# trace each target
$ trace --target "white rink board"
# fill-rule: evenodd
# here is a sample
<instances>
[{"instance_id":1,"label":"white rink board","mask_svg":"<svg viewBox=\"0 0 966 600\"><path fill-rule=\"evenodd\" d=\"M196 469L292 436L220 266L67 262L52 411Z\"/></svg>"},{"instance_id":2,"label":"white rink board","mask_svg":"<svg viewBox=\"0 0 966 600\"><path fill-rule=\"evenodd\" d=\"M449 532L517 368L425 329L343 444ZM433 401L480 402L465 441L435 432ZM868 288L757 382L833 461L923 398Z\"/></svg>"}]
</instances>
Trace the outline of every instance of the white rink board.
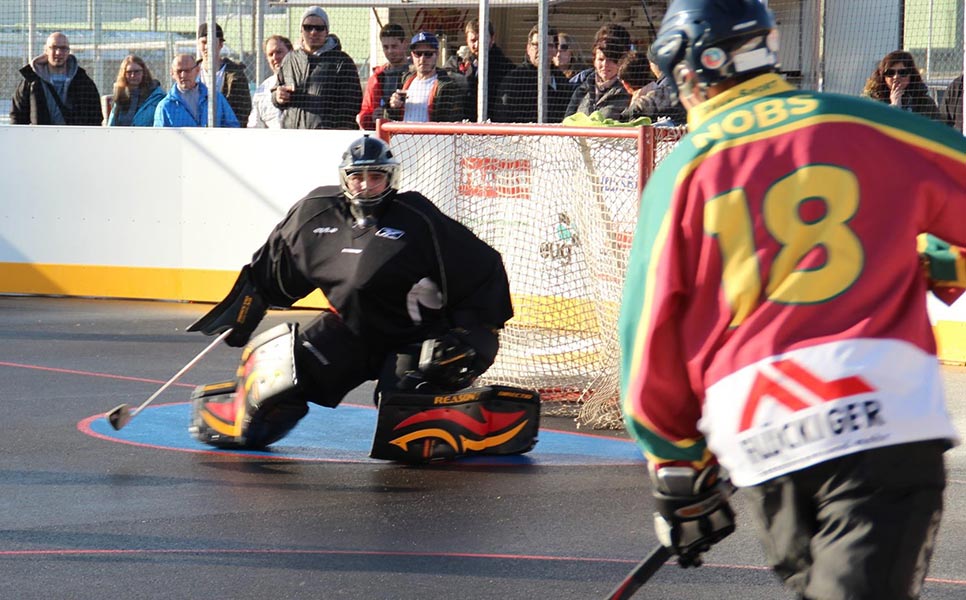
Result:
<instances>
[{"instance_id":1,"label":"white rink board","mask_svg":"<svg viewBox=\"0 0 966 600\"><path fill-rule=\"evenodd\" d=\"M224 270L234 272L247 261L292 204L317 185L338 184L337 167L346 146L363 132L355 131L309 131L0 126L0 263L52 264ZM949 307L929 297L930 320L966 323L966 300Z\"/></svg>"},{"instance_id":2,"label":"white rink board","mask_svg":"<svg viewBox=\"0 0 966 600\"><path fill-rule=\"evenodd\" d=\"M294 202L319 185L338 184L337 166L347 145L363 133L358 131L310 131L0 126L0 262L234 270L247 261Z\"/></svg>"}]
</instances>

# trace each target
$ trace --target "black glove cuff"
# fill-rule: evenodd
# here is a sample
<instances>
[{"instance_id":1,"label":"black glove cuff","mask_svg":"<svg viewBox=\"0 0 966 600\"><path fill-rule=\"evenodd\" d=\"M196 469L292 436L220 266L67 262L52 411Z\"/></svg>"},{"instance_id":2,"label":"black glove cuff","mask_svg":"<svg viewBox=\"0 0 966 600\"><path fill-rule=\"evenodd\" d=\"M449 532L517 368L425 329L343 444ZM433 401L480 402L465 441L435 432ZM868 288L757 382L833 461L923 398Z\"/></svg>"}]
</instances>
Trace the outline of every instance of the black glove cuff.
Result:
<instances>
[{"instance_id":1,"label":"black glove cuff","mask_svg":"<svg viewBox=\"0 0 966 600\"><path fill-rule=\"evenodd\" d=\"M251 335L266 313L268 306L251 280L251 268L247 266L241 270L232 289L226 297L210 311L188 327L186 331L199 331L207 335L217 335L231 328L232 332L225 340L226 344L233 347L241 347L247 343Z\"/></svg>"}]
</instances>

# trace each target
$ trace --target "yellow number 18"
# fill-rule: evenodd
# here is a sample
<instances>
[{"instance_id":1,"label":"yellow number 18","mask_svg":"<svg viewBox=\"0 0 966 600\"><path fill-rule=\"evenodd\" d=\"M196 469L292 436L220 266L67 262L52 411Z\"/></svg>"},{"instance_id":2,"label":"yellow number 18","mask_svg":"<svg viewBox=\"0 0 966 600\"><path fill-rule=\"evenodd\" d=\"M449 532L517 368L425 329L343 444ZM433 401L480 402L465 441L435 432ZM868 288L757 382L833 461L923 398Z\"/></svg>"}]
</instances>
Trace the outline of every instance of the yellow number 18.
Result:
<instances>
[{"instance_id":1,"label":"yellow number 18","mask_svg":"<svg viewBox=\"0 0 966 600\"><path fill-rule=\"evenodd\" d=\"M767 231L781 247L772 260L765 296L767 300L789 304L807 304L824 302L843 292L857 280L863 268L864 252L860 240L847 224L857 211L859 204L859 187L855 175L843 168L827 165L810 165L797 170L774 183L767 191L763 200L762 217ZM723 258L722 286L733 315L731 327L739 326L759 304L762 291L762 277L754 237L753 222L745 191L739 188L717 195L706 203L704 213L706 233L717 239ZM823 201L825 213L814 221L805 222L798 211L802 203L810 200ZM798 266L805 257L821 247L825 261L819 266L806 268Z\"/></svg>"}]
</instances>

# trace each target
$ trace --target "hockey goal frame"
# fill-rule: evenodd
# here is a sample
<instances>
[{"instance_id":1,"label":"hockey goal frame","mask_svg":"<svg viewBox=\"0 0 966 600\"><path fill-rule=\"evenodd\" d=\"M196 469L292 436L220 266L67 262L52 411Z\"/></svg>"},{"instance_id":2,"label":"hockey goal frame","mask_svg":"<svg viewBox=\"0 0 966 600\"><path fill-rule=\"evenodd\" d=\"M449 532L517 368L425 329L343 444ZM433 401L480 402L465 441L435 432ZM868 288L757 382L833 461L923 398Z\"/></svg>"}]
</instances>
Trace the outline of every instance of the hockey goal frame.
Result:
<instances>
[{"instance_id":1,"label":"hockey goal frame","mask_svg":"<svg viewBox=\"0 0 966 600\"><path fill-rule=\"evenodd\" d=\"M612 196L590 156L593 145L611 145L615 163L621 165L618 173L636 178L636 194L629 200L633 188L629 177L622 189L620 231L610 231L607 249L599 251L616 257L615 265L624 265L631 241L628 224L635 225L642 192L659 159L658 144L680 138L683 131L678 128L645 126L631 127L572 127L559 125L397 122L377 120L376 135L391 145L397 136L416 136L402 143L410 146L397 147L404 155L420 145L419 136L426 136L428 146L438 138L486 136L492 139L481 143L500 145L503 137L508 147L526 137L574 138L587 166L586 179L595 180L598 190L586 196L574 193L561 181L560 194L574 197L573 202L586 204L588 211L607 212L603 206ZM616 266L603 276L596 272L592 277L608 279L605 293L598 290L596 297L563 299L564 303L596 306L599 335L608 337L605 343L595 345L593 364L597 369L576 385L569 369L576 363L578 369L585 368L583 350L573 352L575 362L566 363L555 357L542 364L549 371L560 370L560 383L548 382L547 372L542 371L532 379L502 380L498 374L494 383L534 388L542 394L544 414L574 416L578 424L598 428L622 428L619 403L617 321L624 270ZM552 306L559 298L546 298L514 290L515 317L507 325L527 330L574 332L583 327ZM433 196L420 186L432 168L408 163L403 155L404 183L411 169L421 169L412 189ZM507 149L507 160L484 158L506 163L511 170L517 164L514 151ZM522 190L515 180L506 185L510 191L528 196L530 190ZM476 154L459 155L455 150L454 162L473 161ZM525 339L513 352L518 355L527 351ZM515 288L515 271L508 265L511 287ZM546 192L541 195L534 191L533 196L546 199ZM457 193L456 206L465 200ZM560 351L560 356L570 356L570 352ZM547 144L571 143L564 140ZM599 236L594 247L601 246ZM547 208L551 212L561 209Z\"/></svg>"}]
</instances>

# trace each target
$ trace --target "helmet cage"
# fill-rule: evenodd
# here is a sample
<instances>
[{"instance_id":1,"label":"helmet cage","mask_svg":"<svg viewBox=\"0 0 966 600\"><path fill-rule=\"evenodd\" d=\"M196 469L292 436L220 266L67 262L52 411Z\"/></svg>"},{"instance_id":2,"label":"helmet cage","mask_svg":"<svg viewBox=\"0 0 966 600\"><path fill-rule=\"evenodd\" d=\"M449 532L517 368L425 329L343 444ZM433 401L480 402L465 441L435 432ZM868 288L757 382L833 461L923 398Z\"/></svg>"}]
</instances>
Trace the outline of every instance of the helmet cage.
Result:
<instances>
[{"instance_id":1,"label":"helmet cage","mask_svg":"<svg viewBox=\"0 0 966 600\"><path fill-rule=\"evenodd\" d=\"M360 205L378 205L398 189L399 172L398 165L357 166L351 165L340 169L340 183L344 194L350 203ZM376 196L364 196L365 190L355 194L350 191L349 184L349 177L360 173L364 177L370 172L383 173L387 178L386 188Z\"/></svg>"},{"instance_id":2,"label":"helmet cage","mask_svg":"<svg viewBox=\"0 0 966 600\"><path fill-rule=\"evenodd\" d=\"M400 176L400 163L393 155L388 145L381 140L367 135L352 142L344 154L339 170L341 188L348 202L352 213L360 225L368 226L375 222L377 210L383 203L394 195L398 189ZM385 173L387 180L386 188L382 192L368 197L365 190L355 193L351 192L349 186L349 176L361 173L364 177L367 172L376 172Z\"/></svg>"}]
</instances>

